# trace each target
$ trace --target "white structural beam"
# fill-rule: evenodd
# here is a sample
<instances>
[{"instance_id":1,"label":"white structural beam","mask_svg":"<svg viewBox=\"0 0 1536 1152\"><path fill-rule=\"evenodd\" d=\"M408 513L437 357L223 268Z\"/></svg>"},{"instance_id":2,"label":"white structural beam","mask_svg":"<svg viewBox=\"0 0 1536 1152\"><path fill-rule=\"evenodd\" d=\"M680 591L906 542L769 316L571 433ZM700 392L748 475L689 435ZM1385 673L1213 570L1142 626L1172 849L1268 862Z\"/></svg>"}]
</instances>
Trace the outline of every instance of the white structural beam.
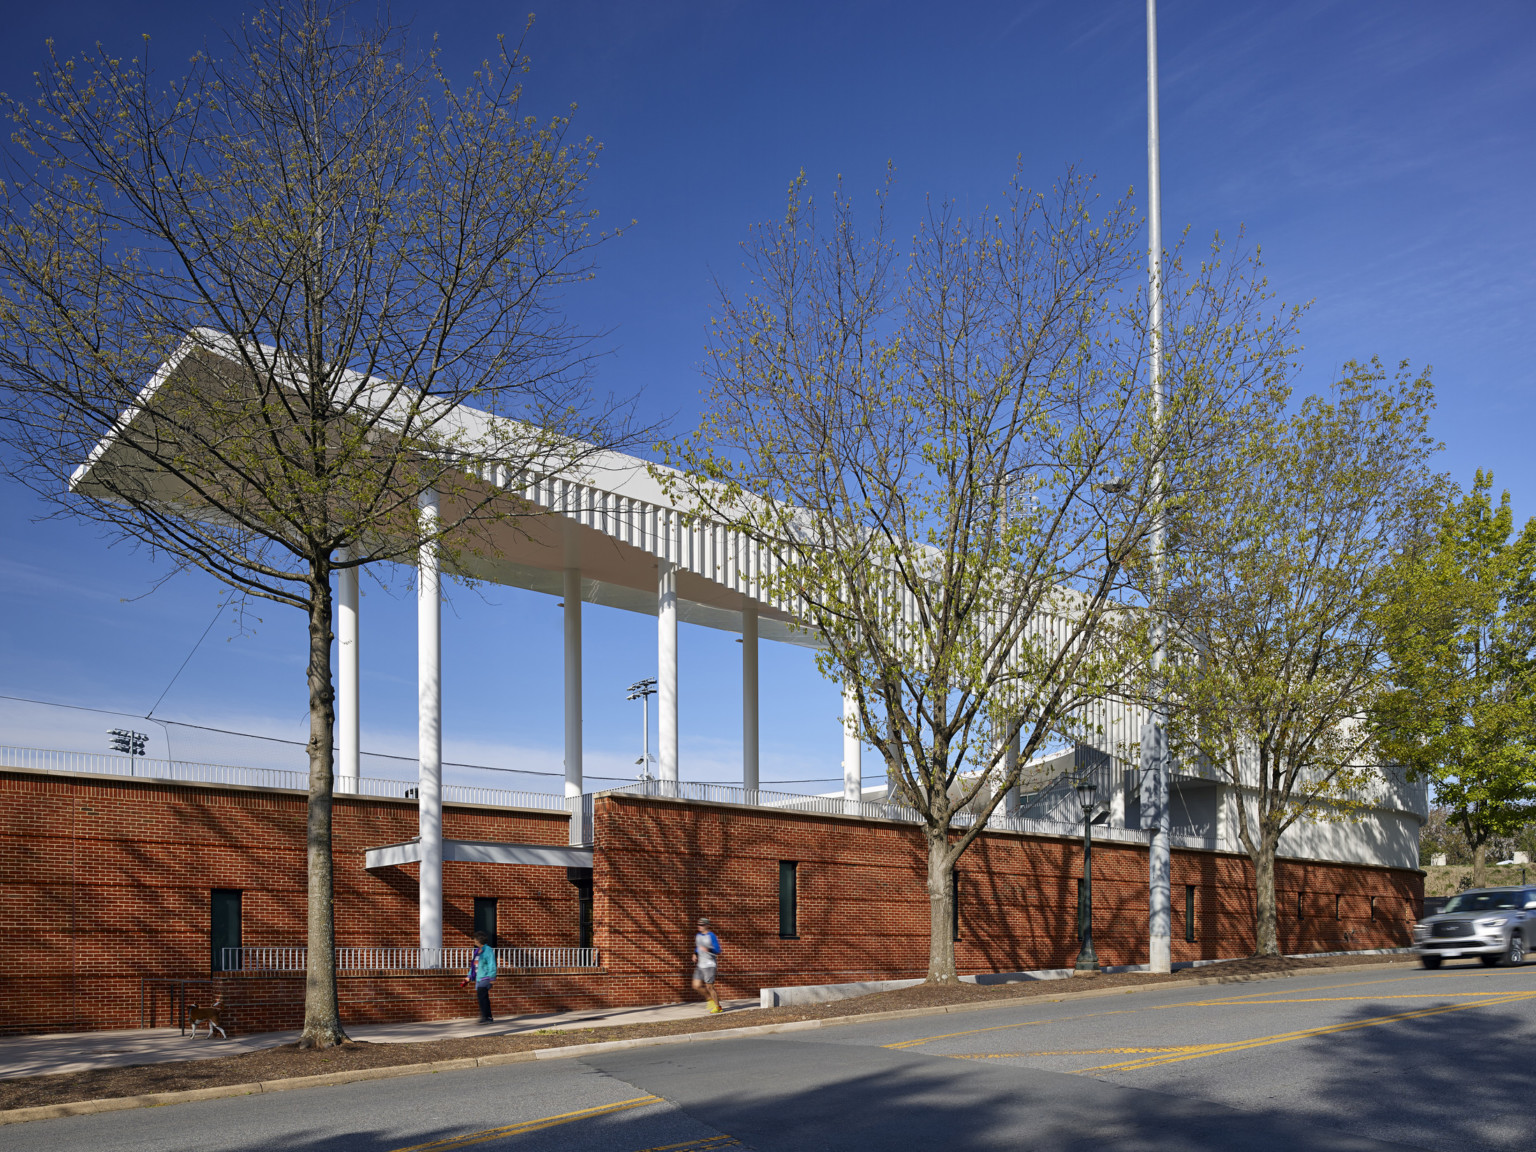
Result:
<instances>
[{"instance_id":1,"label":"white structural beam","mask_svg":"<svg viewBox=\"0 0 1536 1152\"><path fill-rule=\"evenodd\" d=\"M338 670L337 731L338 755L336 792L357 793L360 774L360 674L359 651L359 568L347 567L337 571L337 606ZM341 559L348 558L343 551Z\"/></svg>"},{"instance_id":2,"label":"white structural beam","mask_svg":"<svg viewBox=\"0 0 1536 1152\"><path fill-rule=\"evenodd\" d=\"M442 847L443 858L449 861L563 867L593 867L593 849L583 848L496 842L445 840ZM421 845L418 839L397 844L367 849L365 855L365 869L373 870L419 862L421 858Z\"/></svg>"},{"instance_id":3,"label":"white structural beam","mask_svg":"<svg viewBox=\"0 0 1536 1152\"><path fill-rule=\"evenodd\" d=\"M843 754L842 759L844 790L845 812L850 815L860 815L862 799L862 748L856 691L851 681L845 681L843 689Z\"/></svg>"},{"instance_id":4,"label":"white structural beam","mask_svg":"<svg viewBox=\"0 0 1536 1152\"><path fill-rule=\"evenodd\" d=\"M750 792L759 789L759 712L758 655L758 620L756 603L749 597L744 597L742 615L743 757L743 787Z\"/></svg>"},{"instance_id":5,"label":"white structural beam","mask_svg":"<svg viewBox=\"0 0 1536 1152\"><path fill-rule=\"evenodd\" d=\"M565 795L572 814L571 843L579 843L581 834L579 812L583 787L582 645L581 580L576 525L568 520L565 526L566 566L563 573L564 673L564 698L565 744L564 753Z\"/></svg>"},{"instance_id":6,"label":"white structural beam","mask_svg":"<svg viewBox=\"0 0 1536 1152\"><path fill-rule=\"evenodd\" d=\"M442 877L443 855L441 789L442 761L441 699L441 602L439 549L432 539L441 521L438 494L431 489L420 496L420 523L424 540L418 555L418 655L419 767L418 790L420 857L419 884L419 929L424 967L437 967L443 928Z\"/></svg>"},{"instance_id":7,"label":"white structural beam","mask_svg":"<svg viewBox=\"0 0 1536 1152\"><path fill-rule=\"evenodd\" d=\"M678 606L675 564L665 559L659 559L658 564L658 663L657 685L659 777L663 781L677 781L679 777L678 732Z\"/></svg>"}]
</instances>

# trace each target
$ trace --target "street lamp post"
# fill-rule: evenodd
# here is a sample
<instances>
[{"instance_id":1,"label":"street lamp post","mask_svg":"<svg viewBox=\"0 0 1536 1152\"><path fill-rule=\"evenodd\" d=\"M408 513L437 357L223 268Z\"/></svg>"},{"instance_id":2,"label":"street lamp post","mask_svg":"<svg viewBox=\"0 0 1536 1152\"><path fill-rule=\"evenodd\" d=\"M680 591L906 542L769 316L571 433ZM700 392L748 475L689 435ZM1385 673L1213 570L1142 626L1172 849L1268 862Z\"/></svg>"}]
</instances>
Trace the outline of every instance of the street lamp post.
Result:
<instances>
[{"instance_id":1,"label":"street lamp post","mask_svg":"<svg viewBox=\"0 0 1536 1152\"><path fill-rule=\"evenodd\" d=\"M647 678L632 684L628 690L627 700L632 701L638 699L642 702L642 756L636 761L643 768L639 778L643 785L649 783L653 778L649 771L650 756L649 751L648 718L648 698L657 693L656 678Z\"/></svg>"},{"instance_id":2,"label":"street lamp post","mask_svg":"<svg viewBox=\"0 0 1536 1152\"><path fill-rule=\"evenodd\" d=\"M1076 787L1083 813L1084 833L1082 897L1079 911L1081 947L1074 968L1074 975L1097 976L1101 970L1095 953L1092 936L1091 845L1091 831L1096 785L1092 782L1084 779Z\"/></svg>"}]
</instances>

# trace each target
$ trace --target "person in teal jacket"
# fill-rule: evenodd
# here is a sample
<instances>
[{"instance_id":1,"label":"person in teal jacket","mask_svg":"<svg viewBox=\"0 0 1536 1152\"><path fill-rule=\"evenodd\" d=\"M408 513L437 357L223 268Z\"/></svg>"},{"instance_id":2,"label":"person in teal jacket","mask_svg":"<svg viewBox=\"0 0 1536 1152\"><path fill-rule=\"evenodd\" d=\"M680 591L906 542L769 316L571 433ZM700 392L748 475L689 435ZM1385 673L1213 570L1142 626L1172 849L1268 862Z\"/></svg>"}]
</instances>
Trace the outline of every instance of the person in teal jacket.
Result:
<instances>
[{"instance_id":1,"label":"person in teal jacket","mask_svg":"<svg viewBox=\"0 0 1536 1152\"><path fill-rule=\"evenodd\" d=\"M497 974L495 951L486 932L479 930L473 934L476 945L472 952L467 977L460 983L462 987L474 981L480 1013L480 1025L494 1023L490 1002L490 991Z\"/></svg>"}]
</instances>

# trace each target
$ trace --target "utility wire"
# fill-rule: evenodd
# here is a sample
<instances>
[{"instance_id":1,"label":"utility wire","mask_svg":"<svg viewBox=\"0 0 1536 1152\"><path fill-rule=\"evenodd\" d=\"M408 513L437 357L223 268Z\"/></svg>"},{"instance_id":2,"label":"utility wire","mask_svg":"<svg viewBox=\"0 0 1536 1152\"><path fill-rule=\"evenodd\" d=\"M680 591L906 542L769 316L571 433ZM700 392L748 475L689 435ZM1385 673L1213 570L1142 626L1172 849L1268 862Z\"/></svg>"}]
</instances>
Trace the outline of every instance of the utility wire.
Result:
<instances>
[{"instance_id":1,"label":"utility wire","mask_svg":"<svg viewBox=\"0 0 1536 1152\"><path fill-rule=\"evenodd\" d=\"M218 606L212 619L155 702L145 715L144 719L153 719L154 712L172 688L216 623L231 600L232 596L227 596Z\"/></svg>"}]
</instances>

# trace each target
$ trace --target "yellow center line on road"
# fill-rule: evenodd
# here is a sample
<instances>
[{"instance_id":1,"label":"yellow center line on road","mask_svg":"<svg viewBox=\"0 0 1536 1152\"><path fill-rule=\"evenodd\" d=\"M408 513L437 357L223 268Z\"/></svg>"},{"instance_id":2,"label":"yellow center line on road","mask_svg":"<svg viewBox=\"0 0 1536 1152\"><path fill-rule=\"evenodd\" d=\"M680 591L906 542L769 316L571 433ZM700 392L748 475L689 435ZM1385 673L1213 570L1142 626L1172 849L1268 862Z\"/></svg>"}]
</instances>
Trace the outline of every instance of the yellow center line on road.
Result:
<instances>
[{"instance_id":1,"label":"yellow center line on road","mask_svg":"<svg viewBox=\"0 0 1536 1152\"><path fill-rule=\"evenodd\" d=\"M723 1134L679 1143L653 1147L639 1152L713 1152L718 1149L740 1148L744 1147L739 1140L728 1135Z\"/></svg>"},{"instance_id":2,"label":"yellow center line on road","mask_svg":"<svg viewBox=\"0 0 1536 1152\"><path fill-rule=\"evenodd\" d=\"M663 1102L662 1098L652 1095L641 1097L526 1121L502 1127L395 1149L391 1152L440 1152L570 1123L584 1119L607 1115Z\"/></svg>"},{"instance_id":3,"label":"yellow center line on road","mask_svg":"<svg viewBox=\"0 0 1536 1152\"><path fill-rule=\"evenodd\" d=\"M1215 1045L1199 1051L1154 1056L1149 1059L1129 1061L1074 1070L1079 1074L1103 1071L1132 1071L1288 1042L1465 1010L1522 1002L1536 997L1536 992L1523 992L1506 995L1497 999L1420 1009L1362 1020L1344 1022L1291 1032Z\"/></svg>"},{"instance_id":4,"label":"yellow center line on road","mask_svg":"<svg viewBox=\"0 0 1536 1152\"><path fill-rule=\"evenodd\" d=\"M1204 1044L1198 1045L1151 1047L1124 1047L1081 1050L1052 1050L1006 1053L986 1053L950 1054L953 1059L973 1059L977 1060L1053 1056L1066 1056L1100 1054L1165 1053L1203 1051L1223 1046L1219 1044Z\"/></svg>"}]
</instances>

